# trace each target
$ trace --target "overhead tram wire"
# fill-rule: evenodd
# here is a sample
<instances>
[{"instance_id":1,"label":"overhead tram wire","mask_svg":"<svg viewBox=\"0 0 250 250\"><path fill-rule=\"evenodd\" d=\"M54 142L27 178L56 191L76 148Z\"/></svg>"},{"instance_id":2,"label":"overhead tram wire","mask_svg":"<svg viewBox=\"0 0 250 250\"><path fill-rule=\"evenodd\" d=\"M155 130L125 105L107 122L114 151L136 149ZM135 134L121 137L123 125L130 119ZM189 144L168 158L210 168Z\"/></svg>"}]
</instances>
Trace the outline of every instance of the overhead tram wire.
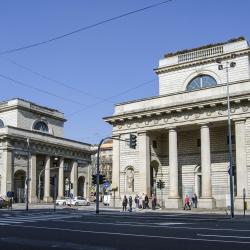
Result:
<instances>
[{"instance_id":1,"label":"overhead tram wire","mask_svg":"<svg viewBox=\"0 0 250 250\"><path fill-rule=\"evenodd\" d=\"M77 111L67 114L66 115L67 117L72 116L79 113L84 111L101 104L108 101L109 100L114 98L117 97L121 96L131 91L139 88L155 81L159 79L155 78L153 79L152 79L148 81L142 83L134 87L121 92L115 95L111 96L107 98L105 99L107 100L102 101L89 105L86 107Z\"/></svg>"},{"instance_id":2,"label":"overhead tram wire","mask_svg":"<svg viewBox=\"0 0 250 250\"><path fill-rule=\"evenodd\" d=\"M1 74L0 73L0 77L9 81L16 84L23 86L27 88L29 88L42 93L47 95L55 97L59 99L61 99L68 102L79 105L88 107L88 105L86 104L80 103L71 99L61 96L45 90L38 88L26 83L20 81L12 78L8 76Z\"/></svg>"},{"instance_id":3,"label":"overhead tram wire","mask_svg":"<svg viewBox=\"0 0 250 250\"><path fill-rule=\"evenodd\" d=\"M20 64L12 60L8 59L7 59L3 61L6 61L12 64L13 64L18 67L29 72L42 78L43 79L53 82L59 85L72 90L78 93L80 93L86 96L101 100L106 101L106 99L101 97L96 96L92 94L77 88L71 86L65 83L52 78L34 70L26 66Z\"/></svg>"},{"instance_id":4,"label":"overhead tram wire","mask_svg":"<svg viewBox=\"0 0 250 250\"><path fill-rule=\"evenodd\" d=\"M75 30L46 40L39 42L33 43L17 48L7 50L0 52L0 56L13 53L24 50L32 48L46 44L56 41L75 34L92 28L96 27L115 20L134 14L153 8L157 7L161 5L166 4L174 0L167 0L165 1L164 1L157 3L132 11L126 13L110 18L104 20Z\"/></svg>"}]
</instances>

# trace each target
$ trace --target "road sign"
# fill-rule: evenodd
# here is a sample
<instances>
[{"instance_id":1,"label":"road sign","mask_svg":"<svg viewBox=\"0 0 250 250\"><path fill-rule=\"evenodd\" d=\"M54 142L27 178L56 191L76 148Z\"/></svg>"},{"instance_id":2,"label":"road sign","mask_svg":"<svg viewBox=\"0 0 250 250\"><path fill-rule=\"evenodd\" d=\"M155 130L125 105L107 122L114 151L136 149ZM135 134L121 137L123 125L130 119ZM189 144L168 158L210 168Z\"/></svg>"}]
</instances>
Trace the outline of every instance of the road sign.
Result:
<instances>
[{"instance_id":1,"label":"road sign","mask_svg":"<svg viewBox=\"0 0 250 250\"><path fill-rule=\"evenodd\" d=\"M14 192L10 191L7 192L7 197L9 198L13 198L14 196Z\"/></svg>"},{"instance_id":2,"label":"road sign","mask_svg":"<svg viewBox=\"0 0 250 250\"><path fill-rule=\"evenodd\" d=\"M104 184L103 182L103 186L107 189L109 186L110 188L110 183L109 182L105 182Z\"/></svg>"}]
</instances>

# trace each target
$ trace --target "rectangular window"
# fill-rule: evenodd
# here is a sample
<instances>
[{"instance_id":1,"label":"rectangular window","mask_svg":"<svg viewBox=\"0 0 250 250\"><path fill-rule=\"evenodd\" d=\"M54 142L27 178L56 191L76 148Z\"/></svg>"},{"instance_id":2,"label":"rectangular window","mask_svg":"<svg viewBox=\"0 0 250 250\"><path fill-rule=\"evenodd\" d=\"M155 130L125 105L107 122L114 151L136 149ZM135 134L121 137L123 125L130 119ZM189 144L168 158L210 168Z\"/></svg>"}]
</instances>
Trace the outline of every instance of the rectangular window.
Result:
<instances>
[{"instance_id":1,"label":"rectangular window","mask_svg":"<svg viewBox=\"0 0 250 250\"><path fill-rule=\"evenodd\" d=\"M157 148L157 141L153 140L153 148Z\"/></svg>"}]
</instances>

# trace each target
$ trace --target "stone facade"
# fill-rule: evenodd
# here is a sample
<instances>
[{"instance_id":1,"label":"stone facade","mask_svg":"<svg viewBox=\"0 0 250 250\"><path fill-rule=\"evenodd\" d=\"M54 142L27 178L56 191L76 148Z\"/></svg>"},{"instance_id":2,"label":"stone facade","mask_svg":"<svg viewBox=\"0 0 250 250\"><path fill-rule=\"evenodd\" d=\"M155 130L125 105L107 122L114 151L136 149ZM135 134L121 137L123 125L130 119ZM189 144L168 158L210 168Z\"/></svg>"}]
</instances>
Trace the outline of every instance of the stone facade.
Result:
<instances>
[{"instance_id":1,"label":"stone facade","mask_svg":"<svg viewBox=\"0 0 250 250\"><path fill-rule=\"evenodd\" d=\"M249 62L250 49L247 42L244 38L238 38L227 42L168 55L160 61L159 66L155 71L159 77L159 96L117 104L113 115L104 119L113 126L113 137L123 140L115 140L113 144L113 183L118 187L119 199L125 194L132 195L146 193L151 196L155 192L157 197L166 207L177 208L182 206L185 195L197 194L199 198L198 205L205 208L224 207L228 206L229 188L228 161L228 138L227 133L228 129L227 88L227 76L230 96L230 115L232 123L232 135L235 203L237 209L243 207L242 195L244 187L246 189L248 206L250 203L250 66ZM131 149L126 141L131 133L137 135L137 149ZM127 169L132 169L134 181L132 190L127 188ZM164 189L158 190L156 183L160 180L164 181L165 185ZM218 58L224 67L223 71L218 69ZM236 67L230 67L230 62L236 62ZM196 84L193 89L188 88L192 83ZM228 75L226 69L228 65Z\"/></svg>"},{"instance_id":2,"label":"stone facade","mask_svg":"<svg viewBox=\"0 0 250 250\"><path fill-rule=\"evenodd\" d=\"M65 121L63 113L56 110L41 106L22 99L14 99L12 100L0 103L0 118L1 122L0 131L0 196L5 198L8 191L14 191L16 202L24 202L25 198L26 183L29 182L29 202L35 202L39 199L43 200L47 202L52 201L55 185L58 197L63 197L71 193L75 196L80 195L88 196L88 165L90 161L91 152L89 144L84 143L67 139L63 137L64 131L64 123ZM50 177L56 176L57 182L53 184Z\"/></svg>"}]
</instances>

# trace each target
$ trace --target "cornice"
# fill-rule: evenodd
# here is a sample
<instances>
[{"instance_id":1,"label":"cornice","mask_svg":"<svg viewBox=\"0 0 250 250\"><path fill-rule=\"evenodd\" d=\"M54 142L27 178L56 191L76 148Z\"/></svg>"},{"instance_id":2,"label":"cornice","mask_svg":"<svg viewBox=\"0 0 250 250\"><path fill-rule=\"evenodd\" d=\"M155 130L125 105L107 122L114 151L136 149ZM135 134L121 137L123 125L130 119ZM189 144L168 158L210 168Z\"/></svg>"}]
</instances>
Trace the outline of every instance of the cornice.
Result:
<instances>
[{"instance_id":1,"label":"cornice","mask_svg":"<svg viewBox=\"0 0 250 250\"><path fill-rule=\"evenodd\" d=\"M250 48L242 50L233 52L232 52L205 59L199 59L188 62L180 63L174 65L162 67L154 69L155 73L159 75L165 73L179 70L183 69L207 64L214 63L217 61L215 60L219 58L223 61L231 58L231 54L235 54L237 58L238 57L244 56L250 54Z\"/></svg>"}]
</instances>

